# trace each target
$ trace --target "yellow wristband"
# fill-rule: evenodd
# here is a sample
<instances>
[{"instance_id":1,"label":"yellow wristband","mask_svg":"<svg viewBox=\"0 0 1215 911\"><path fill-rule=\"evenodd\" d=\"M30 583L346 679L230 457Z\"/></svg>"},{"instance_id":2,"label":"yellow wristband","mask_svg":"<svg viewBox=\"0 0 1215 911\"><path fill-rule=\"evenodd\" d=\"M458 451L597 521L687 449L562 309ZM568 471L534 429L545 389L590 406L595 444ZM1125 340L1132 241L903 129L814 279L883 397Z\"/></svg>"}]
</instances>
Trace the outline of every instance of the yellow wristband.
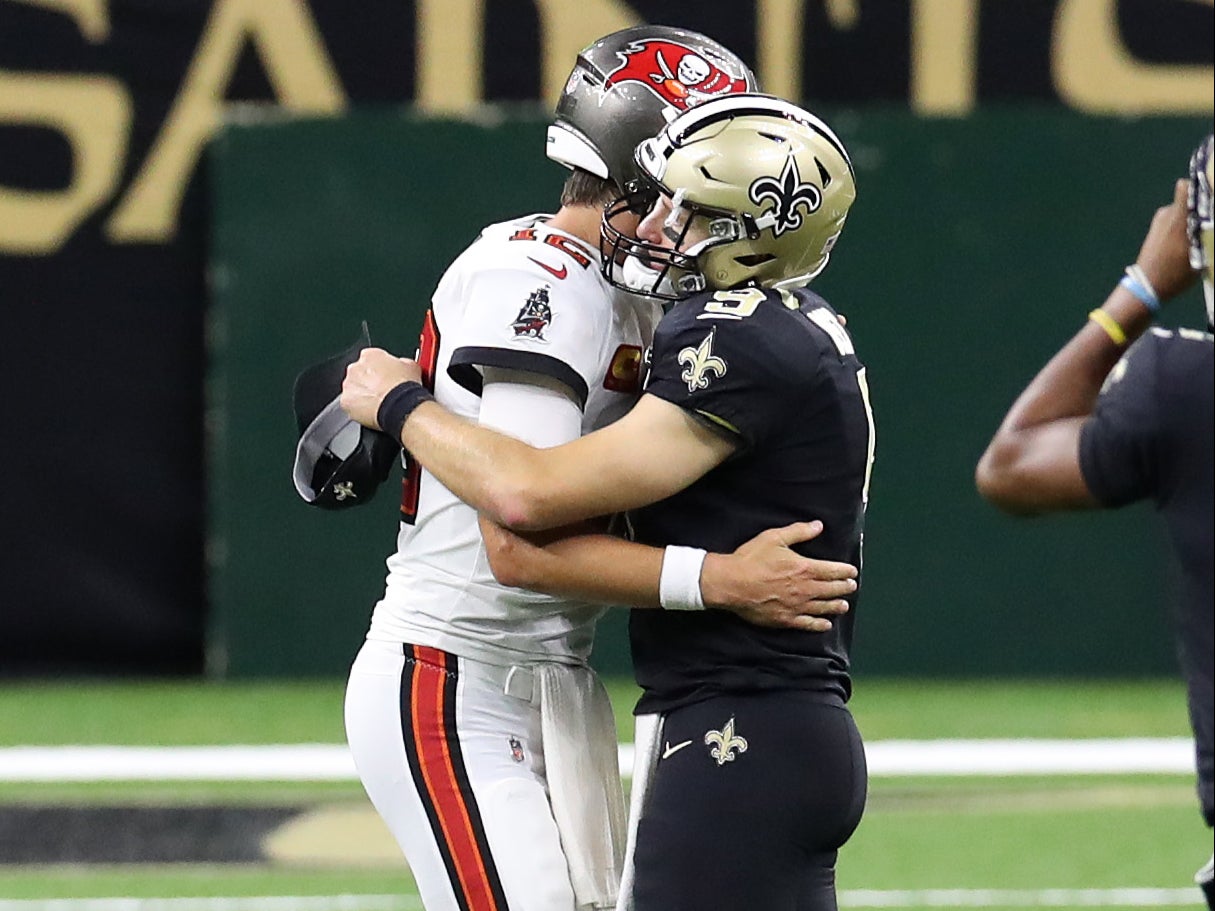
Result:
<instances>
[{"instance_id":1,"label":"yellow wristband","mask_svg":"<svg viewBox=\"0 0 1215 911\"><path fill-rule=\"evenodd\" d=\"M1127 343L1127 337L1124 329L1112 316L1102 309L1098 308L1093 310L1088 314L1088 318L1102 328L1113 342L1120 347Z\"/></svg>"}]
</instances>

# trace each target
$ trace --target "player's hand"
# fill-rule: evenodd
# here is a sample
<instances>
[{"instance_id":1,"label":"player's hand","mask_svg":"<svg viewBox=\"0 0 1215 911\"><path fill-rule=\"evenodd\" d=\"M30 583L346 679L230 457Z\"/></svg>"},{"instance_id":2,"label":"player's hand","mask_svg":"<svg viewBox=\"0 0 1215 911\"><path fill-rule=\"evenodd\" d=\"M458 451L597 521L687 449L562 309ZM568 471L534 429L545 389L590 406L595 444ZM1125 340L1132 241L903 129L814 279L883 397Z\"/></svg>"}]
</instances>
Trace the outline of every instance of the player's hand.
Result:
<instances>
[{"instance_id":1,"label":"player's hand","mask_svg":"<svg viewBox=\"0 0 1215 911\"><path fill-rule=\"evenodd\" d=\"M1136 261L1142 269L1162 302L1169 300L1190 287L1199 276L1189 265L1189 241L1186 228L1188 187L1190 181L1183 179L1176 181L1173 202L1156 211Z\"/></svg>"},{"instance_id":2,"label":"player's hand","mask_svg":"<svg viewBox=\"0 0 1215 911\"><path fill-rule=\"evenodd\" d=\"M341 407L352 419L369 428L378 429L377 414L381 402L387 393L402 382L410 381L421 382L421 371L419 365L411 360L397 357L380 348L367 348L362 350L359 359L347 367L340 400Z\"/></svg>"},{"instance_id":3,"label":"player's hand","mask_svg":"<svg viewBox=\"0 0 1215 911\"><path fill-rule=\"evenodd\" d=\"M857 589L857 568L846 563L805 558L793 551L791 545L816 538L823 530L822 521L814 521L766 530L742 545L732 554L708 554L702 569L701 582L702 596L706 605L731 610L749 622L767 627L790 627L823 633L833 627L828 617L848 612L848 602L843 599Z\"/></svg>"}]
</instances>

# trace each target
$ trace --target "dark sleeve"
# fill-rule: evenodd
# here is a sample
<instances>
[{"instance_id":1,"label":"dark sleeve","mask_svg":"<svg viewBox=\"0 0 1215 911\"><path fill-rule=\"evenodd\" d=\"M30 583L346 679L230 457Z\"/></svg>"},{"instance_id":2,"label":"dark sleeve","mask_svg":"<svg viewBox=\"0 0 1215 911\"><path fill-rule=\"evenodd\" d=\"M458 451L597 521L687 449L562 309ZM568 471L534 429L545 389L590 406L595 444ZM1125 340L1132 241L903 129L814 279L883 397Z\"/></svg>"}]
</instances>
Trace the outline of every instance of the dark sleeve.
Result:
<instances>
[{"instance_id":1,"label":"dark sleeve","mask_svg":"<svg viewBox=\"0 0 1215 911\"><path fill-rule=\"evenodd\" d=\"M560 381L572 391L578 402L580 408L585 409L589 392L586 380L566 362L545 354L508 348L465 346L453 352L448 368L448 375L461 387L479 397L483 390L482 367L494 367L524 371L541 375Z\"/></svg>"},{"instance_id":2,"label":"dark sleeve","mask_svg":"<svg viewBox=\"0 0 1215 911\"><path fill-rule=\"evenodd\" d=\"M650 375L645 391L683 407L707 421L736 433L748 448L761 446L793 416L789 414L790 402L796 400L796 390L812 366L806 363L806 348L801 348L801 361L791 364L782 344L770 336L771 321L758 314L745 320L688 319L686 313L680 321L665 320L655 337Z\"/></svg>"},{"instance_id":3,"label":"dark sleeve","mask_svg":"<svg viewBox=\"0 0 1215 911\"><path fill-rule=\"evenodd\" d=\"M1160 414L1157 390L1158 337L1153 333L1148 333L1132 346L1112 371L1099 397L1095 412L1082 426L1079 450L1080 468L1086 484L1093 496L1105 506L1115 507L1153 496L1159 488L1158 441L1160 437Z\"/></svg>"}]
</instances>

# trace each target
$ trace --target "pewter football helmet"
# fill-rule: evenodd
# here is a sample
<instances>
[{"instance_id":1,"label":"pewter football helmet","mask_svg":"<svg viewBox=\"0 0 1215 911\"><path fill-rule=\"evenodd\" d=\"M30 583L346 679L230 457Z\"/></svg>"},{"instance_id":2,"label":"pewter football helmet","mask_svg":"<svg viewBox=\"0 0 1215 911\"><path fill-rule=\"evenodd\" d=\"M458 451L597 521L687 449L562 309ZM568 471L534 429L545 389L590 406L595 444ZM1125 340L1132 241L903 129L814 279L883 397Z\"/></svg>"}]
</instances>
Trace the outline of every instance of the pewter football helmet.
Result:
<instances>
[{"instance_id":1,"label":"pewter football helmet","mask_svg":"<svg viewBox=\"0 0 1215 911\"><path fill-rule=\"evenodd\" d=\"M682 111L711 98L731 93L757 90L754 75L742 60L722 45L702 34L673 27L645 25L617 31L598 40L580 52L556 107L556 117L547 134L547 156L571 168L577 167L615 182L623 194L632 189L638 175L633 153L638 143L657 134L662 127Z\"/></svg>"},{"instance_id":2,"label":"pewter football helmet","mask_svg":"<svg viewBox=\"0 0 1215 911\"><path fill-rule=\"evenodd\" d=\"M610 226L615 206L606 211L601 230L613 254L604 258L604 274L615 285L665 299L677 299L707 288L725 289L751 282L767 289L804 286L824 269L856 195L855 176L848 153L834 132L816 116L782 99L760 94L737 94L706 102L678 116L659 135L638 145L634 158L643 175L673 206L667 232L677 249L698 217L710 236L682 251L626 237ZM628 267L629 256L647 266L653 274L649 287L641 289Z\"/></svg>"}]
</instances>

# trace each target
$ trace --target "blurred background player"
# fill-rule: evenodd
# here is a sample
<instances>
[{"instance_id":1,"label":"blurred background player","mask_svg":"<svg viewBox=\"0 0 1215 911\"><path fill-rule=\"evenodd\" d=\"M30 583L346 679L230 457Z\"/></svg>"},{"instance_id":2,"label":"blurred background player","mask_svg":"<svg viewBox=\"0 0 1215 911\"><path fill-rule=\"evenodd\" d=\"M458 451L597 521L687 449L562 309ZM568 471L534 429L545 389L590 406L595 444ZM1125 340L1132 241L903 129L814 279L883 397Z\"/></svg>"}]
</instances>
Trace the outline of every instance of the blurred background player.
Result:
<instances>
[{"instance_id":1,"label":"blurred background player","mask_svg":"<svg viewBox=\"0 0 1215 911\"><path fill-rule=\"evenodd\" d=\"M602 231L614 250L603 265L612 282L638 289L645 274L649 293L677 301L656 330L646 392L625 418L567 445L539 450L461 419L428 401L418 366L371 348L348 370L342 404L356 420L401 436L406 448L451 489L506 526L541 529L627 509L637 541L664 546L659 590L649 597L664 610L634 610L629 621L634 665L640 685L632 809L634 873L622 886L621 907L647 911L702 911L707 908L835 909L834 861L864 811L867 777L861 738L847 708L853 612L839 618L829 632L753 627L727 611L707 610L697 586L706 550L729 551L765 528L813 516L823 519L824 533L799 548L804 553L858 565L875 439L865 371L832 307L804 286L824 268L856 194L852 163L836 135L816 116L771 96L744 94L709 100L682 114L635 153L647 187L659 195L634 239L616 229L612 217L629 207L626 199L609 208ZM628 543L585 537L561 541L562 584L592 596L606 585L636 587L618 561L603 556ZM542 564L553 553L535 546L531 555Z\"/></svg>"},{"instance_id":2,"label":"blurred background player","mask_svg":"<svg viewBox=\"0 0 1215 911\"><path fill-rule=\"evenodd\" d=\"M615 727L602 685L586 665L599 605L508 588L490 570L511 540L414 464L407 469L397 553L389 558L386 590L349 678L346 706L347 734L361 780L406 855L427 909L560 911L614 905L624 844L624 809L617 764ZM572 168L556 215L534 215L488 227L443 275L426 318L419 353L435 395L457 413L542 447L567 442L624 414L639 393L641 356L661 312L655 302L613 289L600 272L599 230L605 204L636 188L631 151L692 100L753 87L753 76L740 59L703 35L672 28L642 26L607 36L583 50L567 82L547 142L548 156ZM803 560L770 535L741 556L712 563L722 573L706 580L706 598L748 598L748 590L786 605L822 593L824 613L845 609L852 567ZM631 236L641 215L626 209L614 216L618 229ZM823 586L805 576L809 566L833 576ZM746 583L763 577L782 587L777 594ZM655 548L651 584L657 588L661 551ZM665 68L690 91L674 92Z\"/></svg>"},{"instance_id":3,"label":"blurred background player","mask_svg":"<svg viewBox=\"0 0 1215 911\"><path fill-rule=\"evenodd\" d=\"M1200 804L1207 826L1215 824L1213 801L1213 656L1215 652L1213 625L1213 475L1215 471L1215 415L1212 335L1212 139L1210 135L1192 156L1189 179L1176 182L1173 202L1157 211L1135 262L1101 307L1091 312L1087 323L1030 383L1011 408L977 466L976 479L980 493L1007 512L1030 515L1073 509L1114 508L1145 499L1152 499L1162 515L1182 574L1182 600L1176 607L1178 653L1187 685L1189 714L1195 738ZM1208 331L1148 329L1159 306L1190 287L1199 273L1203 278ZM1215 908L1211 861L1196 876L1210 907Z\"/></svg>"}]
</instances>

